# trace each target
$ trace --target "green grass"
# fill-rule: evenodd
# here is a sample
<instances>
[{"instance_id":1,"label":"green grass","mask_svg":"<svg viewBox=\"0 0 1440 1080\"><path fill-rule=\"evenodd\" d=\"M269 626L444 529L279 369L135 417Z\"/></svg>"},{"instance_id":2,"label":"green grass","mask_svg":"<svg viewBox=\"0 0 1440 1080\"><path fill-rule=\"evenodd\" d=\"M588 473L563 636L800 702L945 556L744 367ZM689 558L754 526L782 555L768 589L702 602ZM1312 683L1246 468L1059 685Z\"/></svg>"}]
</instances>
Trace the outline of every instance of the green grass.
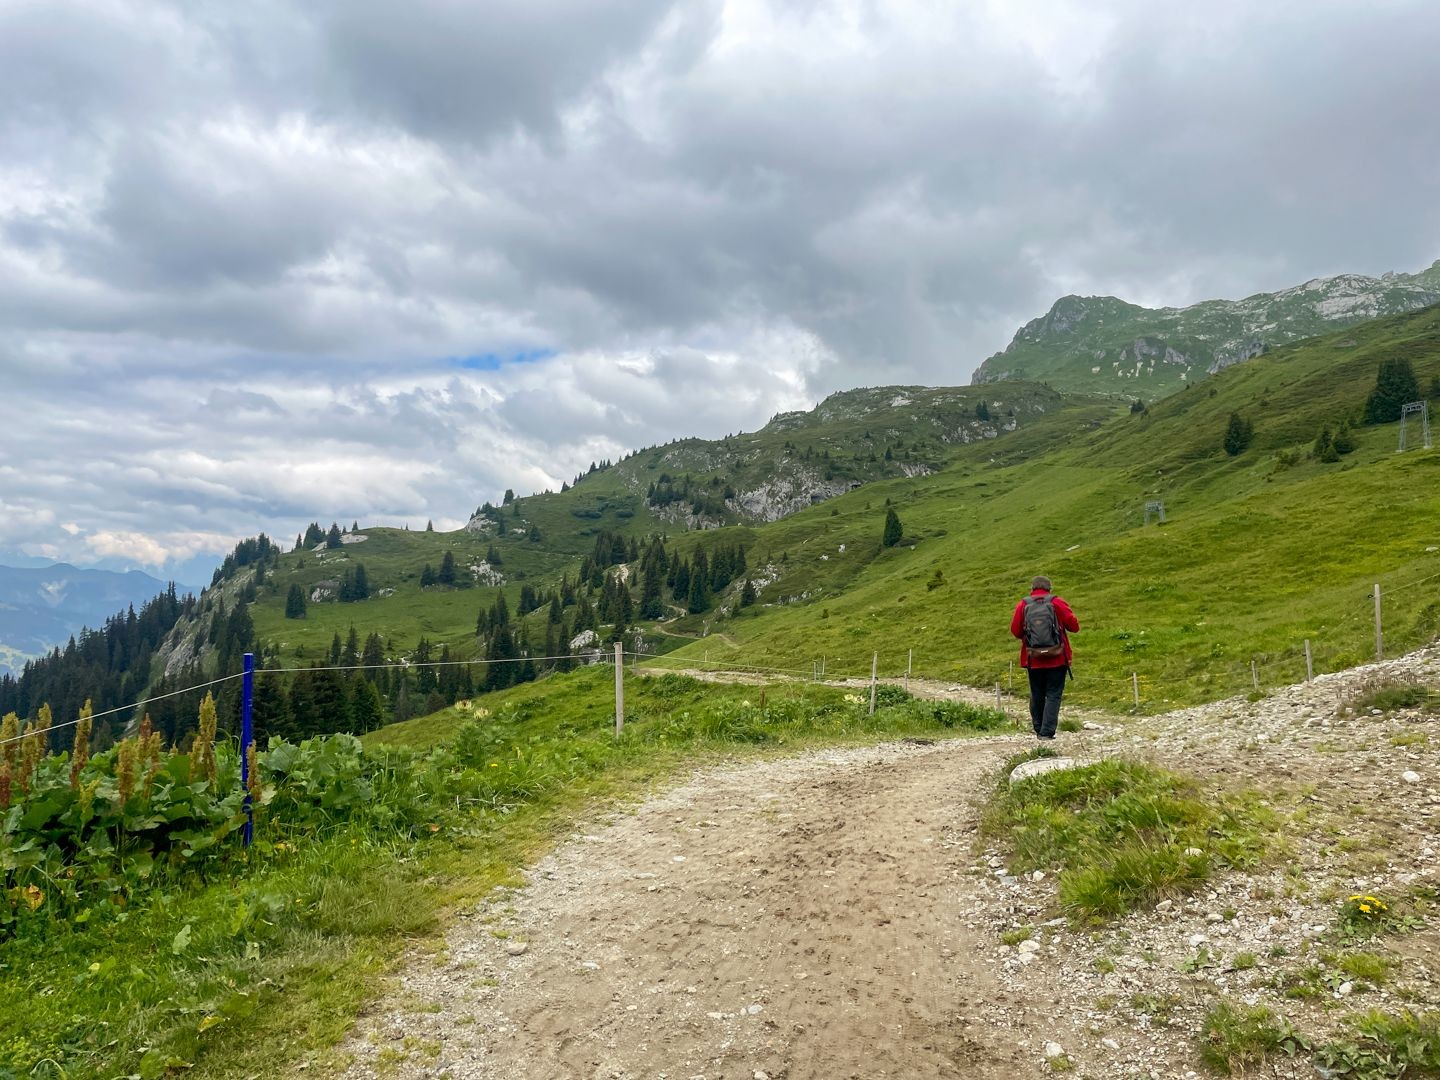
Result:
<instances>
[{"instance_id":1,"label":"green grass","mask_svg":"<svg viewBox=\"0 0 1440 1080\"><path fill-rule=\"evenodd\" d=\"M1399 680L1385 680L1367 687L1355 698L1348 702L1349 706L1362 713L1375 709L1388 713L1399 710L1432 706L1440 701L1440 695L1430 688L1418 683Z\"/></svg>"},{"instance_id":2,"label":"green grass","mask_svg":"<svg viewBox=\"0 0 1440 1080\"><path fill-rule=\"evenodd\" d=\"M1288 1048L1292 1052L1296 1045L1290 1026L1262 1006L1251 1007L1228 1001L1220 1001L1208 1011L1202 1023L1200 1034L1202 1059L1207 1066L1225 1075L1248 1071L1253 1066L1262 1065L1268 1057Z\"/></svg>"},{"instance_id":3,"label":"green grass","mask_svg":"<svg viewBox=\"0 0 1440 1080\"><path fill-rule=\"evenodd\" d=\"M288 1072L301 1057L321 1065L405 947L432 935L449 914L503 883L517 883L516 870L596 804L635 795L680 768L744 753L768 753L908 736L958 736L1007 723L998 712L888 697L873 717L834 688L820 686L716 687L678 676L626 679L633 710L620 740L612 733L613 670L586 669L488 697L489 715L466 723L456 711L372 733L370 746L425 747L447 739L454 745L432 765L437 796L435 827L415 843L378 828L346 825L312 835L262 834L244 871L166 879L102 925L53 924L47 932L10 940L0 956L0 1072L46 1074L71 1078L160 1075L168 1066L193 1066L197 1075L227 1079ZM477 769L495 797L474 811L457 811L443 798L448 776L461 777Z\"/></svg>"},{"instance_id":4,"label":"green grass","mask_svg":"<svg viewBox=\"0 0 1440 1080\"><path fill-rule=\"evenodd\" d=\"M804 668L823 655L829 670L865 675L875 651L883 672L897 673L913 647L917 673L984 686L1007 681L1016 649L1006 630L1010 613L1032 572L1046 571L1080 614L1073 699L1116 707L1130 705L1130 672L1139 673L1142 700L1150 710L1250 691L1252 658L1264 687L1304 678L1304 641L1310 639L1317 672L1350 666L1373 656L1371 585L1381 582L1389 654L1432 639L1440 629L1440 603L1432 598L1440 567L1426 506L1440 473L1440 453L1394 454L1397 424L1358 429L1358 449L1335 466L1306 460L1280 469L1276 454L1309 443L1320 424L1360 409L1382 356L1412 352L1422 383L1440 372L1440 309L1346 330L1343 349L1333 337L1291 347L1236 367L1152 406L1148 415L1111 413L1097 429L1073 415L1028 427L989 446L964 448L950 468L932 477L882 481L757 531L756 544L787 560L761 600L805 599L716 622L704 647L717 656ZM1257 434L1251 449L1232 459L1218 445L1227 415L1235 409L1254 415ZM882 550L879 541L886 498L896 507L912 545ZM1168 524L1143 526L1143 502L1156 497L1167 501ZM947 584L926 588L938 568Z\"/></svg>"},{"instance_id":5,"label":"green grass","mask_svg":"<svg viewBox=\"0 0 1440 1080\"><path fill-rule=\"evenodd\" d=\"M1188 893L1207 880L1213 865L1251 866L1266 853L1275 824L1274 814L1252 797L1202 793L1195 782L1167 771L1132 761L1110 760L1088 766L1047 773L1012 785L1002 781L982 820L982 834L1000 839L1011 849L1010 866L1015 873L1060 867L1059 903L1068 914L1081 919L1107 919L1168 896Z\"/></svg>"}]
</instances>

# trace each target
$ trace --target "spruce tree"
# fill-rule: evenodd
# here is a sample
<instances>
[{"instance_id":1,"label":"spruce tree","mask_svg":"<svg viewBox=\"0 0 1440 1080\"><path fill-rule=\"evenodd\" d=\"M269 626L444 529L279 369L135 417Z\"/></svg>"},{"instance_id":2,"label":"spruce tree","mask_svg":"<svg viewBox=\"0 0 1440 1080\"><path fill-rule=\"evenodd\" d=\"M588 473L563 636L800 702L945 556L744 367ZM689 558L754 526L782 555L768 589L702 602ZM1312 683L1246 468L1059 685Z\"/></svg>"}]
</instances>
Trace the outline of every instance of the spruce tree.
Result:
<instances>
[{"instance_id":1,"label":"spruce tree","mask_svg":"<svg viewBox=\"0 0 1440 1080\"><path fill-rule=\"evenodd\" d=\"M882 537L882 546L887 547L894 547L901 539L903 535L903 528L896 511L892 508L887 510Z\"/></svg>"},{"instance_id":2,"label":"spruce tree","mask_svg":"<svg viewBox=\"0 0 1440 1080\"><path fill-rule=\"evenodd\" d=\"M1323 426L1312 447L1312 455L1321 462L1332 463L1339 460L1339 455L1336 449L1331 431L1328 426Z\"/></svg>"},{"instance_id":3,"label":"spruce tree","mask_svg":"<svg viewBox=\"0 0 1440 1080\"><path fill-rule=\"evenodd\" d=\"M297 583L290 586L287 596L285 615L286 619L304 619L306 615L306 599L302 587Z\"/></svg>"},{"instance_id":4,"label":"spruce tree","mask_svg":"<svg viewBox=\"0 0 1440 1080\"><path fill-rule=\"evenodd\" d=\"M452 552L447 550L444 554L439 571L436 575L436 583L447 586L453 586L456 582L456 566L454 557Z\"/></svg>"},{"instance_id":5,"label":"spruce tree","mask_svg":"<svg viewBox=\"0 0 1440 1080\"><path fill-rule=\"evenodd\" d=\"M326 537L326 547L329 549L339 549L342 545L342 533L337 523L333 523Z\"/></svg>"},{"instance_id":6,"label":"spruce tree","mask_svg":"<svg viewBox=\"0 0 1440 1080\"><path fill-rule=\"evenodd\" d=\"M353 582L353 589L354 599L359 600L367 599L370 594L367 572L363 563L357 563L354 569Z\"/></svg>"},{"instance_id":7,"label":"spruce tree","mask_svg":"<svg viewBox=\"0 0 1440 1080\"><path fill-rule=\"evenodd\" d=\"M1237 412L1232 412L1229 418L1223 442L1225 452L1231 456L1236 456L1243 452L1249 445L1253 437L1253 426L1249 421L1244 419Z\"/></svg>"},{"instance_id":8,"label":"spruce tree","mask_svg":"<svg viewBox=\"0 0 1440 1080\"><path fill-rule=\"evenodd\" d=\"M357 679L352 682L350 708L351 721L355 731L362 734L376 729L382 725L384 712L383 703L377 688L373 683L365 679Z\"/></svg>"},{"instance_id":9,"label":"spruce tree","mask_svg":"<svg viewBox=\"0 0 1440 1080\"><path fill-rule=\"evenodd\" d=\"M744 581L739 600L739 606L743 608L753 605L757 600L757 596L752 580L747 577Z\"/></svg>"},{"instance_id":10,"label":"spruce tree","mask_svg":"<svg viewBox=\"0 0 1440 1080\"><path fill-rule=\"evenodd\" d=\"M435 584L437 580L437 575L429 563L423 565L419 580L420 588L426 588Z\"/></svg>"},{"instance_id":11,"label":"spruce tree","mask_svg":"<svg viewBox=\"0 0 1440 1080\"><path fill-rule=\"evenodd\" d=\"M1367 424L1391 422L1400 419L1403 405L1420 399L1422 395L1410 361L1406 359L1392 359L1381 362L1378 369L1376 384L1366 401L1364 419Z\"/></svg>"},{"instance_id":12,"label":"spruce tree","mask_svg":"<svg viewBox=\"0 0 1440 1080\"><path fill-rule=\"evenodd\" d=\"M687 611L692 614L698 614L708 610L711 604L711 598L706 574L699 572L698 566L696 570L690 577L690 587L687 599Z\"/></svg>"}]
</instances>

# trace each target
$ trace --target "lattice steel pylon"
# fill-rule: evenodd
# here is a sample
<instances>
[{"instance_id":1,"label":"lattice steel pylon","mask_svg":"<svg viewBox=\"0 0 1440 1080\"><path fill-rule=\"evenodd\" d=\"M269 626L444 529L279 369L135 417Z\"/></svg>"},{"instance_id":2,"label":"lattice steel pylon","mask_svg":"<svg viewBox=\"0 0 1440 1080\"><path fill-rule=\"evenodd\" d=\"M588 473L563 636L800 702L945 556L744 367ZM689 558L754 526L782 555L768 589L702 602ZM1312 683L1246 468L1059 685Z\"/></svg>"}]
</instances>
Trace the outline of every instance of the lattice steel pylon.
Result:
<instances>
[{"instance_id":1,"label":"lattice steel pylon","mask_svg":"<svg viewBox=\"0 0 1440 1080\"><path fill-rule=\"evenodd\" d=\"M1417 414L1420 418L1423 449L1432 449L1432 440L1429 419L1428 401L1423 400L1407 403L1402 406L1401 425L1399 436L1399 443L1397 452L1404 452L1407 448L1407 429L1409 417Z\"/></svg>"}]
</instances>

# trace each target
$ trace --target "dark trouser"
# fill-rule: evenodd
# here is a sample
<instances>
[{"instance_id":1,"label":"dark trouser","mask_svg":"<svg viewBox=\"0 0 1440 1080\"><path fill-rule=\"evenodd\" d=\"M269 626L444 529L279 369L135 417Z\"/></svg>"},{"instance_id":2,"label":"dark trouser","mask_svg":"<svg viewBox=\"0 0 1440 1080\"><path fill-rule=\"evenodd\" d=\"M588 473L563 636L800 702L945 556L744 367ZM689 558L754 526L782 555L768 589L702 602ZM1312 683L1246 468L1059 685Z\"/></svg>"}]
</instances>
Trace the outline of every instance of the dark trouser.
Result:
<instances>
[{"instance_id":1,"label":"dark trouser","mask_svg":"<svg viewBox=\"0 0 1440 1080\"><path fill-rule=\"evenodd\" d=\"M1067 671L1065 666L1049 668L1027 668L1030 686L1030 711L1033 728L1037 736L1044 738L1054 737L1057 729L1061 702Z\"/></svg>"}]
</instances>

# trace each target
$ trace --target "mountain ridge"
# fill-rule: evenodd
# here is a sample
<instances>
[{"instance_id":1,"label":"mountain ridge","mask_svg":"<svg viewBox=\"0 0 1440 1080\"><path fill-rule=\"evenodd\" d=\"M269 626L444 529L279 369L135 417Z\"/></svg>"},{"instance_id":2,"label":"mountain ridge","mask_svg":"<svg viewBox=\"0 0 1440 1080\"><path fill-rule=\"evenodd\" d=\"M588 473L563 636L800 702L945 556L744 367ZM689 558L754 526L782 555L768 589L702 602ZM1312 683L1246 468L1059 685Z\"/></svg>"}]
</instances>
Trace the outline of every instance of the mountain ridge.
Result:
<instances>
[{"instance_id":1,"label":"mountain ridge","mask_svg":"<svg viewBox=\"0 0 1440 1080\"><path fill-rule=\"evenodd\" d=\"M1415 274L1390 272L1377 277L1351 273L1316 278L1279 291L1255 293L1238 300L1212 299L1181 307L1146 308L1112 296L1063 295L1046 313L1022 325L1005 349L984 360L971 379L978 386L1016 378L1038 380L1061 390L1113 393L1152 400L1279 346L1387 315L1402 314L1440 302L1440 264L1439 260Z\"/></svg>"}]
</instances>

